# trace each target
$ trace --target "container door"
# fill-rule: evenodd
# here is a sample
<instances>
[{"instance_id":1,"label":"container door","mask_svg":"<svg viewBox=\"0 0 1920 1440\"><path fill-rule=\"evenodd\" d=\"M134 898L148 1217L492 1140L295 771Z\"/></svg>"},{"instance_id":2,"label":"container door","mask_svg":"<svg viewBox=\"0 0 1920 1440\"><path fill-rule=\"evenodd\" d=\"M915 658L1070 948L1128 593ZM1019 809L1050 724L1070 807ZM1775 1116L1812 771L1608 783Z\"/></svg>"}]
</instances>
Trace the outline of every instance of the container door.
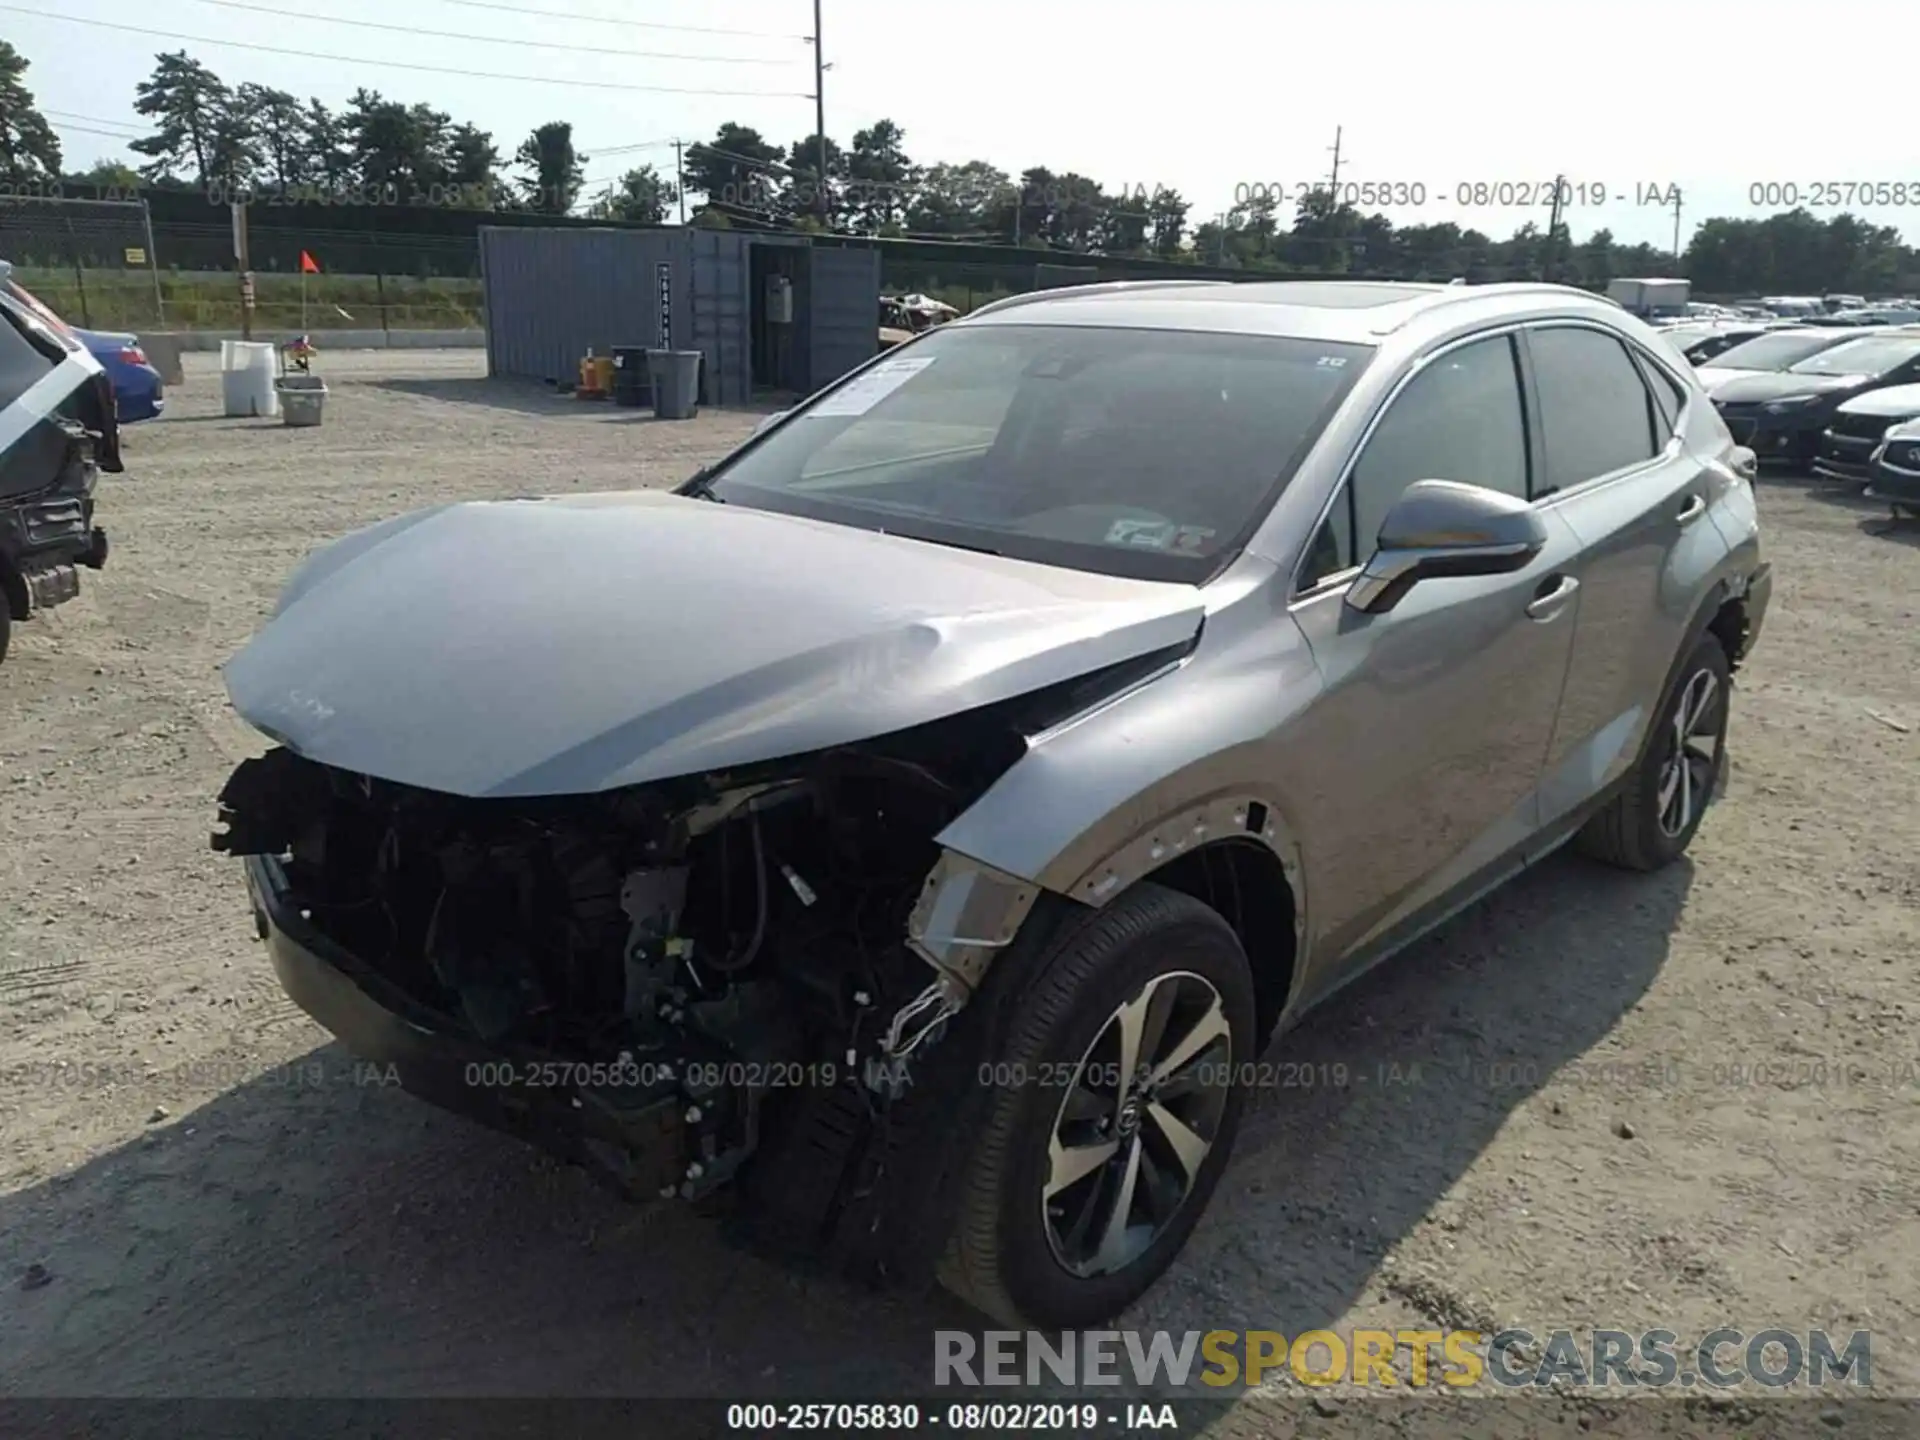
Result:
<instances>
[{"instance_id":1,"label":"container door","mask_svg":"<svg viewBox=\"0 0 1920 1440\"><path fill-rule=\"evenodd\" d=\"M804 305L807 334L808 391L817 391L877 354L881 256L877 250L850 247L813 247L808 250L806 291L795 298Z\"/></svg>"}]
</instances>

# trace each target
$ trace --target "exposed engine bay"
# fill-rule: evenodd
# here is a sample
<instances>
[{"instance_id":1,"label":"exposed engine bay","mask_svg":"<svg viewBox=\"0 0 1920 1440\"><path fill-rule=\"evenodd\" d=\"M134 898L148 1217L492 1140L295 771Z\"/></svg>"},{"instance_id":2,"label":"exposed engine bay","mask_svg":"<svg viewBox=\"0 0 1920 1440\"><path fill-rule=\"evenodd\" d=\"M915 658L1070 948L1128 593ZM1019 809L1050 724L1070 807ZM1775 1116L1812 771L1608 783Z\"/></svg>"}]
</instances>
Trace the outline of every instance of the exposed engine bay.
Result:
<instances>
[{"instance_id":1,"label":"exposed engine bay","mask_svg":"<svg viewBox=\"0 0 1920 1440\"><path fill-rule=\"evenodd\" d=\"M1027 736L1138 678L1138 662L897 735L722 775L710 774L596 794L522 799L463 798L344 772L280 748L240 765L223 792L215 850L271 858L288 906L367 986L402 997L414 1024L455 1032L499 1059L465 1075L489 1089L538 1088L609 1116L587 1163L626 1192L700 1198L725 1183L810 1101L832 1094L841 1108L875 1115L911 1087L915 1051L936 1041L979 981L988 953L919 943L955 865L933 838L1026 751ZM1001 904L1005 944L1033 897L1022 881L1017 910ZM949 935L984 929L971 914Z\"/></svg>"}]
</instances>

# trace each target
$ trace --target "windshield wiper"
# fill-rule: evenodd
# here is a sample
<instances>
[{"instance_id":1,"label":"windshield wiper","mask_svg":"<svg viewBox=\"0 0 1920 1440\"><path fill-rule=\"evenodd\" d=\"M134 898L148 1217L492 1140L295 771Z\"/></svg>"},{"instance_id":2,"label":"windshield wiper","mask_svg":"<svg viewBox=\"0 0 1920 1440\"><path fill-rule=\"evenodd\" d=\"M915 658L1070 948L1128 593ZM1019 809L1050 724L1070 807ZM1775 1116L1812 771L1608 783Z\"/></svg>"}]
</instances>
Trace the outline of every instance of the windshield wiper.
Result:
<instances>
[{"instance_id":1,"label":"windshield wiper","mask_svg":"<svg viewBox=\"0 0 1920 1440\"><path fill-rule=\"evenodd\" d=\"M879 527L875 533L890 537L895 536L919 540L925 543L991 556L997 558L1006 558L1002 551L981 545L934 538L922 535L912 535Z\"/></svg>"},{"instance_id":2,"label":"windshield wiper","mask_svg":"<svg viewBox=\"0 0 1920 1440\"><path fill-rule=\"evenodd\" d=\"M701 467L683 486L678 493L684 496L707 500L713 503L724 504L728 502L713 492L712 485L712 476L710 467Z\"/></svg>"}]
</instances>

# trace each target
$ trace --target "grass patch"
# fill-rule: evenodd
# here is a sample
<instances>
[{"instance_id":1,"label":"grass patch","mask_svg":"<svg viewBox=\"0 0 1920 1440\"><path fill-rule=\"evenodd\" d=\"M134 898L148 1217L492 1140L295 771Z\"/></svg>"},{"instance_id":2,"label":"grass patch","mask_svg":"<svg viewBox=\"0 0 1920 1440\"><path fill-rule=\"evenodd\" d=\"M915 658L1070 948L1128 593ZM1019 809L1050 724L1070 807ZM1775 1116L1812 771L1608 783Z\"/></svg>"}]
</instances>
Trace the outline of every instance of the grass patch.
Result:
<instances>
[{"instance_id":1,"label":"grass patch","mask_svg":"<svg viewBox=\"0 0 1920 1440\"><path fill-rule=\"evenodd\" d=\"M47 267L16 267L17 281L70 323L91 329L239 330L243 317L237 277L227 272L160 272L158 300L152 273L140 270L82 270ZM478 278L320 274L307 277L305 320L311 329L470 329L484 326L483 286ZM259 332L297 332L302 326L301 280L297 275L257 274L253 326Z\"/></svg>"}]
</instances>

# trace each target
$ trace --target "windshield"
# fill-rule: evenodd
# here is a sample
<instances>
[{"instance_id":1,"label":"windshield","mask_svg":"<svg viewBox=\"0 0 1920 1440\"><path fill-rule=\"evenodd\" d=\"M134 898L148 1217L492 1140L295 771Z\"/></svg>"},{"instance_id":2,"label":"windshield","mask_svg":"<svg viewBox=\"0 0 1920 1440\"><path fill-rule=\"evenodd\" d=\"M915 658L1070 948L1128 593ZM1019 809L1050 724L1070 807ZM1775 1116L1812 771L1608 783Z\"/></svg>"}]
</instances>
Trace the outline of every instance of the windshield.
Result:
<instances>
[{"instance_id":1,"label":"windshield","mask_svg":"<svg viewBox=\"0 0 1920 1440\"><path fill-rule=\"evenodd\" d=\"M1840 343L1839 337L1831 334L1770 333L1729 348L1713 359L1715 367L1758 371L1781 371Z\"/></svg>"},{"instance_id":2,"label":"windshield","mask_svg":"<svg viewBox=\"0 0 1920 1440\"><path fill-rule=\"evenodd\" d=\"M1875 376L1881 375L1920 354L1920 336L1895 336L1889 335L1860 338L1838 345L1790 367L1791 373L1820 375L1839 374Z\"/></svg>"},{"instance_id":3,"label":"windshield","mask_svg":"<svg viewBox=\"0 0 1920 1440\"><path fill-rule=\"evenodd\" d=\"M1140 578L1202 583L1216 573L1246 540L1373 352L1367 346L1252 335L1046 325L985 325L937 330L822 395L717 470L704 488L716 499L1062 566Z\"/></svg>"}]
</instances>

